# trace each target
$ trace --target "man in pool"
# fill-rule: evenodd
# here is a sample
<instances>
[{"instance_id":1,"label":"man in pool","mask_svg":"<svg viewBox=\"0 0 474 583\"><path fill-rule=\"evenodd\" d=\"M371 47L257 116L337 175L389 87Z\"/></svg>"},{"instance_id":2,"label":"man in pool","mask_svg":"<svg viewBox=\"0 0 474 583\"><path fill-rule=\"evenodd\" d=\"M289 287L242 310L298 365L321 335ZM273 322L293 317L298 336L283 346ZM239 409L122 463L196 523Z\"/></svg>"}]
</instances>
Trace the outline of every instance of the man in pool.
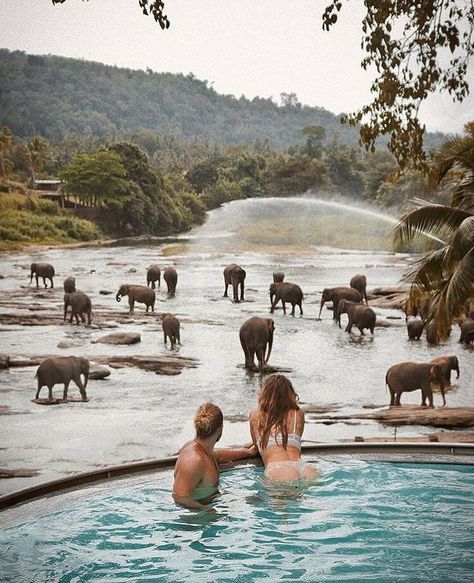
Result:
<instances>
[{"instance_id":1,"label":"man in pool","mask_svg":"<svg viewBox=\"0 0 474 583\"><path fill-rule=\"evenodd\" d=\"M197 510L210 510L208 504L217 491L219 480L219 469L218 464L257 456L257 448L252 443L247 447L232 449L214 449L215 445L222 435L223 425L223 414L219 407L211 403L205 403L198 408L194 420L196 436L193 440L184 444L180 450L176 464L174 474L173 497L176 503Z\"/></svg>"}]
</instances>

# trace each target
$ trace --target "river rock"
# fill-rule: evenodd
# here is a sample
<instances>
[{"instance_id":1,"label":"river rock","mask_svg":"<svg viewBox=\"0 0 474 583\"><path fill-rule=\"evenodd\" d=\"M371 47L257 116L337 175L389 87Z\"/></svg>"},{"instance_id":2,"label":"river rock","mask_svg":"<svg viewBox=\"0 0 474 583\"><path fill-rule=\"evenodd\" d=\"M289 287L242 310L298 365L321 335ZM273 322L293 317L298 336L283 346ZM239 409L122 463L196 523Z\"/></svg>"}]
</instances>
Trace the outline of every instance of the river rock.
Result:
<instances>
[{"instance_id":1,"label":"river rock","mask_svg":"<svg viewBox=\"0 0 474 583\"><path fill-rule=\"evenodd\" d=\"M101 290L100 289L99 294L104 295L109 295L113 294L113 292L109 290Z\"/></svg>"},{"instance_id":2,"label":"river rock","mask_svg":"<svg viewBox=\"0 0 474 583\"><path fill-rule=\"evenodd\" d=\"M129 345L137 343L141 341L141 337L140 333L130 332L114 332L100 338L91 342L94 343L102 343L118 345Z\"/></svg>"},{"instance_id":3,"label":"river rock","mask_svg":"<svg viewBox=\"0 0 474 583\"><path fill-rule=\"evenodd\" d=\"M5 276L1 274L0 275L0 279L5 279Z\"/></svg>"},{"instance_id":4,"label":"river rock","mask_svg":"<svg viewBox=\"0 0 474 583\"><path fill-rule=\"evenodd\" d=\"M27 477L31 477L39 475L39 471L34 469L22 469L24 468L12 469L0 468L0 479L18 478Z\"/></svg>"},{"instance_id":5,"label":"river rock","mask_svg":"<svg viewBox=\"0 0 474 583\"><path fill-rule=\"evenodd\" d=\"M107 367L99 365L94 364L90 366L89 379L96 380L102 380L110 376L111 372Z\"/></svg>"}]
</instances>

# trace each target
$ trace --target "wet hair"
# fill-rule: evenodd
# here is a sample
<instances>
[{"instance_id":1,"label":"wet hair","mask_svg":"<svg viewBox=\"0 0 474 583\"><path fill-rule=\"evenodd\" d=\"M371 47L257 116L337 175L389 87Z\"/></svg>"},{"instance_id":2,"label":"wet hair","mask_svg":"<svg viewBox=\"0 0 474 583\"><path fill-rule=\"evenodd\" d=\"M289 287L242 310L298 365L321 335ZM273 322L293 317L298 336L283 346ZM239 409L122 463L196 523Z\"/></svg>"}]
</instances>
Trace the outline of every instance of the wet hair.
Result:
<instances>
[{"instance_id":1,"label":"wet hair","mask_svg":"<svg viewBox=\"0 0 474 583\"><path fill-rule=\"evenodd\" d=\"M268 438L271 432L282 434L282 445L286 449L288 440L287 421L288 412L291 410L299 410L299 398L292 385L291 381L285 376L281 374L272 374L264 379L261 388L258 399L258 432L260 436L260 443L263 450L268 444Z\"/></svg>"},{"instance_id":2,"label":"wet hair","mask_svg":"<svg viewBox=\"0 0 474 583\"><path fill-rule=\"evenodd\" d=\"M206 438L214 434L223 424L223 415L221 410L218 406L211 403L205 403L198 408L194 420L194 424L196 432L196 437L202 438Z\"/></svg>"}]
</instances>

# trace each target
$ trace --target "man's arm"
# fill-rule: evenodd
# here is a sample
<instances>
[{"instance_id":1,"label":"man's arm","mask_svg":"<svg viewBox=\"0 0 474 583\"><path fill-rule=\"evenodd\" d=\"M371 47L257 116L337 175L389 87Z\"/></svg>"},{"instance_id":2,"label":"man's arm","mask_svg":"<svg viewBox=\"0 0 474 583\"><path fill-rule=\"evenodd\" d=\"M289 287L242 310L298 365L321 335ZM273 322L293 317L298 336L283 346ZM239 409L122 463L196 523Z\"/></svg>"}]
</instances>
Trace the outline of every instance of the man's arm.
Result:
<instances>
[{"instance_id":1,"label":"man's arm","mask_svg":"<svg viewBox=\"0 0 474 583\"><path fill-rule=\"evenodd\" d=\"M204 462L202 458L194 458L183 460L178 460L175 472L175 476L173 488L173 497L176 503L192 509L204 510L210 508L191 498L191 494L201 481L204 473Z\"/></svg>"},{"instance_id":2,"label":"man's arm","mask_svg":"<svg viewBox=\"0 0 474 583\"><path fill-rule=\"evenodd\" d=\"M247 445L242 448L214 449L213 453L214 457L218 463L223 463L245 459L255 457L258 455L257 449L253 443Z\"/></svg>"}]
</instances>

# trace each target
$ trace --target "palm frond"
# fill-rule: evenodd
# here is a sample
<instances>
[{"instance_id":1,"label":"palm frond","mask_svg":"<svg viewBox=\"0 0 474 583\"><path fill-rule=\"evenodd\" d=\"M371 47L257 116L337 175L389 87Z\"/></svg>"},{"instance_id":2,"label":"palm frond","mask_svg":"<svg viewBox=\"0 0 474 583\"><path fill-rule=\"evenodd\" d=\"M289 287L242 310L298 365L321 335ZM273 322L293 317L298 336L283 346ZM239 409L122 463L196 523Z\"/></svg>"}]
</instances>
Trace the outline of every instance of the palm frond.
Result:
<instances>
[{"instance_id":1,"label":"palm frond","mask_svg":"<svg viewBox=\"0 0 474 583\"><path fill-rule=\"evenodd\" d=\"M404 282L409 283L422 292L429 292L445 279L444 273L446 269L446 259L449 253L449 246L446 245L440 249L424 256L412 263L410 270L405 273L402 279Z\"/></svg>"},{"instance_id":2,"label":"palm frond","mask_svg":"<svg viewBox=\"0 0 474 583\"><path fill-rule=\"evenodd\" d=\"M463 258L474 245L474 214L463 221L449 243L449 252L446 258L447 263L451 265L462 260Z\"/></svg>"},{"instance_id":3,"label":"palm frond","mask_svg":"<svg viewBox=\"0 0 474 583\"><path fill-rule=\"evenodd\" d=\"M444 242L435 235L447 233L453 235L456 231L464 219L472 216L470 212L460 209L442 205L433 204L422 206L403 215L395 227L393 233L393 240L396 245L406 245L416 237L423 235L434 237L443 244Z\"/></svg>"},{"instance_id":4,"label":"palm frond","mask_svg":"<svg viewBox=\"0 0 474 583\"><path fill-rule=\"evenodd\" d=\"M466 302L469 298L474 296L474 244L463 258L449 280L446 290L446 300L448 315L451 317L458 315L463 308Z\"/></svg>"},{"instance_id":5,"label":"palm frond","mask_svg":"<svg viewBox=\"0 0 474 583\"><path fill-rule=\"evenodd\" d=\"M474 213L474 173L469 176L467 176L457 185L452 194L452 199L451 203L453 207L457 207L469 212Z\"/></svg>"},{"instance_id":6,"label":"palm frond","mask_svg":"<svg viewBox=\"0 0 474 583\"><path fill-rule=\"evenodd\" d=\"M444 143L433 156L433 163L430 174L430 181L434 187L438 187L452 170L469 171L474 171L474 140L470 137L457 137Z\"/></svg>"}]
</instances>

